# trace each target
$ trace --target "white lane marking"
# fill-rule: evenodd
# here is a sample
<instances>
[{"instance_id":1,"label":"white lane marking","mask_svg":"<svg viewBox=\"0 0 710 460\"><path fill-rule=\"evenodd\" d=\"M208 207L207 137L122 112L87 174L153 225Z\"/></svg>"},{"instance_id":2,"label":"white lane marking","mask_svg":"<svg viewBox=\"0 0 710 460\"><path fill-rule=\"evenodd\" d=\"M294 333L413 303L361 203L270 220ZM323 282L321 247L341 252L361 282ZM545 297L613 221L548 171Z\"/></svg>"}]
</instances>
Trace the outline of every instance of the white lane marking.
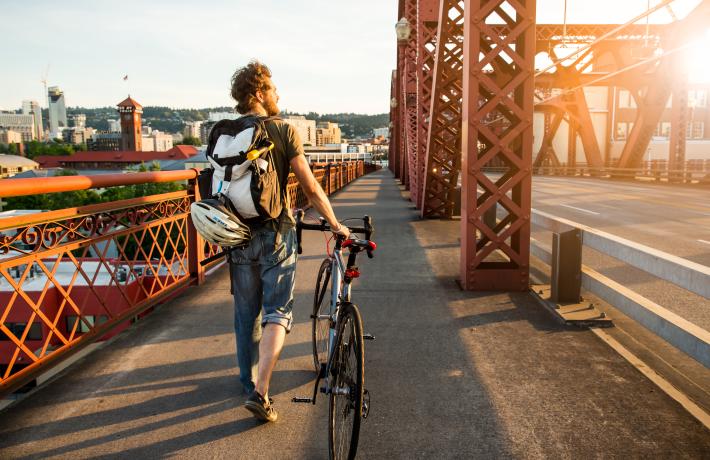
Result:
<instances>
[{"instance_id":1,"label":"white lane marking","mask_svg":"<svg viewBox=\"0 0 710 460\"><path fill-rule=\"evenodd\" d=\"M573 209L583 212L588 213L594 215L600 215L600 213L584 209L568 205L564 204L560 204L560 206L562 206Z\"/></svg>"},{"instance_id":2,"label":"white lane marking","mask_svg":"<svg viewBox=\"0 0 710 460\"><path fill-rule=\"evenodd\" d=\"M696 241L710 245L710 241L702 240L703 239L699 239Z\"/></svg>"}]
</instances>

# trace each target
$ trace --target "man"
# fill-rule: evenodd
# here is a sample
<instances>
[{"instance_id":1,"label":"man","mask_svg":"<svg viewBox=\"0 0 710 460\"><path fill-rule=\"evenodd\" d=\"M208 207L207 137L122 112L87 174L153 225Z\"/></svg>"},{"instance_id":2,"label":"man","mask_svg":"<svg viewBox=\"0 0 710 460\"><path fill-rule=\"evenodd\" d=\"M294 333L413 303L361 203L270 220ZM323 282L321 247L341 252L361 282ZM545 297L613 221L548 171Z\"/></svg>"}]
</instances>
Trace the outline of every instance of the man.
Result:
<instances>
[{"instance_id":1,"label":"man","mask_svg":"<svg viewBox=\"0 0 710 460\"><path fill-rule=\"evenodd\" d=\"M240 379L245 393L250 393L245 405L261 421L274 421L278 418L269 396L269 385L272 373L283 346L285 335L291 330L297 244L294 220L290 208L287 191L287 182L290 169L294 172L302 189L312 205L327 221L335 233L348 236L349 230L338 222L327 197L310 170L299 136L292 126L279 119L265 122L268 135L275 145L272 155L283 194L284 210L279 218L251 228L253 236L248 247L232 251L230 262L235 310L235 328ZM256 60L237 70L232 77L231 95L237 102L237 111L242 114L269 117L279 115L278 97L269 68Z\"/></svg>"}]
</instances>

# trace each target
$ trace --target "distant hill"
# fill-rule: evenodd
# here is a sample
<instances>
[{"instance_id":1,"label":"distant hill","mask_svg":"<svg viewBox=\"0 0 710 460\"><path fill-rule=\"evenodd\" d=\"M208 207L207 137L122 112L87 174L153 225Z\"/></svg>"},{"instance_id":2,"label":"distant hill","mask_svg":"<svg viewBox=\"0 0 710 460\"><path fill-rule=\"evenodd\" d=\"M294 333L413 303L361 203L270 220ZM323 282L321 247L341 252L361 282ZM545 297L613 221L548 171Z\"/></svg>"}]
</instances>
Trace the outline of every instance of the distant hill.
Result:
<instances>
[{"instance_id":1,"label":"distant hill","mask_svg":"<svg viewBox=\"0 0 710 460\"><path fill-rule=\"evenodd\" d=\"M143 106L143 123L150 126L154 129L170 133L181 132L188 121L199 121L208 119L209 112L232 112L234 107L219 107L199 109L175 109L167 107L153 106ZM358 114L352 113L320 114L313 112L305 113L285 112L281 115L303 115L307 118L319 121L330 121L339 124L344 137L350 138L357 137L370 137L373 129L387 126L389 122L389 114L385 113L373 115ZM108 119L118 119L116 107L108 107L94 108L72 107L67 108L68 115L83 113L87 118L86 122L88 126L101 130L108 130Z\"/></svg>"}]
</instances>

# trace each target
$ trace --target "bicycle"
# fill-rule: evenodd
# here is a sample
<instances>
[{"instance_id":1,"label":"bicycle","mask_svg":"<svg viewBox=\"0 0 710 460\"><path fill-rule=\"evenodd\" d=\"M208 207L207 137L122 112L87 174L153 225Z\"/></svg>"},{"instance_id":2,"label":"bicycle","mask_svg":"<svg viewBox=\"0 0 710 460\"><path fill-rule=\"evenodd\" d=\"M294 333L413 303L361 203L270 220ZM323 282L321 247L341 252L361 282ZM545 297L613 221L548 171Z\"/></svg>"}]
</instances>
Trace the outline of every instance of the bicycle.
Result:
<instances>
[{"instance_id":1,"label":"bicycle","mask_svg":"<svg viewBox=\"0 0 710 460\"><path fill-rule=\"evenodd\" d=\"M317 275L312 316L313 364L317 375L312 398L293 398L293 402L311 403L315 405L318 391L329 396L329 459L354 458L357 450L361 420L368 417L370 406L369 392L364 388L364 340L374 340L373 336L363 333L361 315L357 306L351 302L351 282L361 274L355 263L358 254L364 250L371 259L376 246L370 239L374 231L370 216L363 216L363 227L349 227L352 233L364 234L365 240L335 235L335 247L322 262ZM322 217L319 224L308 224L303 222L304 211L300 210L296 214L297 225L298 254L302 254L301 239L302 230L330 231L330 227ZM330 302L323 303L329 281L331 288ZM342 249L349 249L347 263L343 262ZM319 388L320 380L325 380L325 385Z\"/></svg>"}]
</instances>

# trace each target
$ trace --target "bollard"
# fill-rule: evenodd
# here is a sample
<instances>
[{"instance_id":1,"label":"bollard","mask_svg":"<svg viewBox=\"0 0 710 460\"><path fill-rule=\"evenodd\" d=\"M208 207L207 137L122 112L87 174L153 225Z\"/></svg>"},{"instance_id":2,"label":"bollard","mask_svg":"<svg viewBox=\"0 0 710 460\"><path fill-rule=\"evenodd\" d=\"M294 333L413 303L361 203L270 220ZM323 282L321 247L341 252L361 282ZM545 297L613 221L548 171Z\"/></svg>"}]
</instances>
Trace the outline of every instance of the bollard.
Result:
<instances>
[{"instance_id":1,"label":"bollard","mask_svg":"<svg viewBox=\"0 0 710 460\"><path fill-rule=\"evenodd\" d=\"M578 228L569 231L560 233L554 233L552 245L551 284L551 301L558 303L580 303L582 245L581 232Z\"/></svg>"}]
</instances>

